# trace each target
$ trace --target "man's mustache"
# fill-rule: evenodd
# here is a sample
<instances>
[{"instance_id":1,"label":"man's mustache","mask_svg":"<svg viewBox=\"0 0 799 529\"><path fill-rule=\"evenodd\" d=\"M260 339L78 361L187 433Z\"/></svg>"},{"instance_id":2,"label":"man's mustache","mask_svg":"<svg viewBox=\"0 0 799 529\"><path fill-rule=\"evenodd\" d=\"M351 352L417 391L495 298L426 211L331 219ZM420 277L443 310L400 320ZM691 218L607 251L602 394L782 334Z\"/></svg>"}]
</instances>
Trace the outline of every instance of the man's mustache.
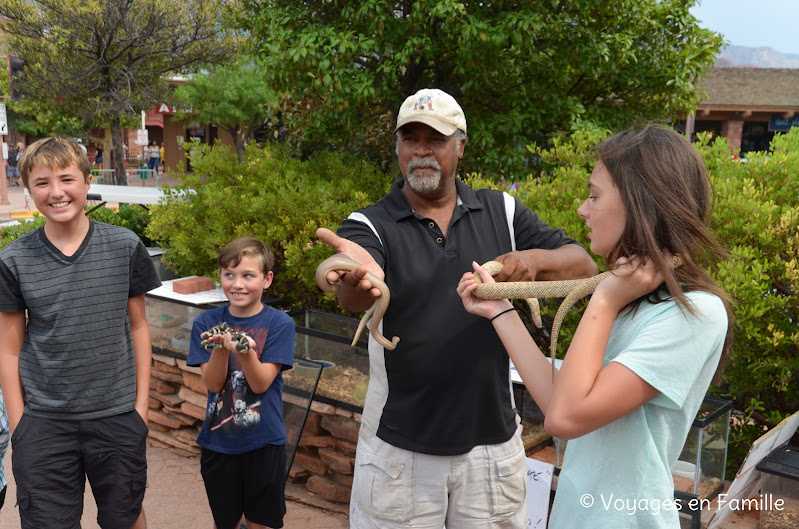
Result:
<instances>
[{"instance_id":1,"label":"man's mustache","mask_svg":"<svg viewBox=\"0 0 799 529\"><path fill-rule=\"evenodd\" d=\"M439 171L441 170L441 166L436 160L416 158L414 158L409 161L407 168L407 172L411 172L419 168L427 168Z\"/></svg>"}]
</instances>

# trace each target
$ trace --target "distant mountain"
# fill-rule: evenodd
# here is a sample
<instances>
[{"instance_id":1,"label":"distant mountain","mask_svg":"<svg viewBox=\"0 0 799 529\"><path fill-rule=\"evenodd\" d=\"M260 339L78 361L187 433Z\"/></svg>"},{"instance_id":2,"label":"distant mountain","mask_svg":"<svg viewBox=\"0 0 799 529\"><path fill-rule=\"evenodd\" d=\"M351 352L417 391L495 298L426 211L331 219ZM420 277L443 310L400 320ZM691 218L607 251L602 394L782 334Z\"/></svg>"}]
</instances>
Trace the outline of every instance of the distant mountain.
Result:
<instances>
[{"instance_id":1,"label":"distant mountain","mask_svg":"<svg viewBox=\"0 0 799 529\"><path fill-rule=\"evenodd\" d=\"M731 45L722 50L716 63L716 67L752 67L775 68L795 68L799 69L799 55L781 53L769 47L750 47Z\"/></svg>"}]
</instances>

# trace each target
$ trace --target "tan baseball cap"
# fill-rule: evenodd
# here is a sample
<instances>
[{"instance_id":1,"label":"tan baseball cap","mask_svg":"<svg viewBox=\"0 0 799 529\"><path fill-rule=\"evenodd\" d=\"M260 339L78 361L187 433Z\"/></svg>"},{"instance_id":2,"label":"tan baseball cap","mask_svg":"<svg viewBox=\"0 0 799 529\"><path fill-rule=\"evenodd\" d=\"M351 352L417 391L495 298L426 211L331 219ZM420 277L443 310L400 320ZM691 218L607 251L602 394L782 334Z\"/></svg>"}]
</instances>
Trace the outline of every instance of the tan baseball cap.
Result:
<instances>
[{"instance_id":1,"label":"tan baseball cap","mask_svg":"<svg viewBox=\"0 0 799 529\"><path fill-rule=\"evenodd\" d=\"M459 129L466 133L467 128L465 116L462 109L455 99L444 91L437 89L422 89L406 99L399 110L395 131L406 124L416 122L425 124L433 128L442 134L449 136Z\"/></svg>"}]
</instances>

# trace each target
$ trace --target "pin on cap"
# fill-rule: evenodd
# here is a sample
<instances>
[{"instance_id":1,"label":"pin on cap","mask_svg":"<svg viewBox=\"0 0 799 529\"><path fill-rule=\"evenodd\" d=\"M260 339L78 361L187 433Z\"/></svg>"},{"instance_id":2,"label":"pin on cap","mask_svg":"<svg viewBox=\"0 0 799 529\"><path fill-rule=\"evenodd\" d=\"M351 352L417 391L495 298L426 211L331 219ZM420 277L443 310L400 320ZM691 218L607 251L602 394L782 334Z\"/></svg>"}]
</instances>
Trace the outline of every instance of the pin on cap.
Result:
<instances>
[{"instance_id":1,"label":"pin on cap","mask_svg":"<svg viewBox=\"0 0 799 529\"><path fill-rule=\"evenodd\" d=\"M422 89L406 99L400 108L397 119L397 124L395 131L406 124L416 122L425 124L433 128L442 134L449 136L459 129L465 132L467 128L465 116L462 109L455 99L444 91L437 89Z\"/></svg>"}]
</instances>

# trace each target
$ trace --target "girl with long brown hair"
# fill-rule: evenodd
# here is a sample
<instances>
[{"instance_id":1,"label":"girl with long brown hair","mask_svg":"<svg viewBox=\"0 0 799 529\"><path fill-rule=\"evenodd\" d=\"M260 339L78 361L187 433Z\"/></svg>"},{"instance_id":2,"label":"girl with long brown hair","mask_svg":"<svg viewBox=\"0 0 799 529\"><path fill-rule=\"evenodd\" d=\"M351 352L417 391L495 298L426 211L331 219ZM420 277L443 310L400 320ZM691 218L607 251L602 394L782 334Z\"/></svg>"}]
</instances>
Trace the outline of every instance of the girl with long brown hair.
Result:
<instances>
[{"instance_id":1,"label":"girl with long brown hair","mask_svg":"<svg viewBox=\"0 0 799 529\"><path fill-rule=\"evenodd\" d=\"M545 414L545 429L553 436L569 440L550 521L549 528L679 528L679 521L671 472L711 380L719 381L731 349L732 323L728 297L707 274L706 268L726 255L707 229L712 196L706 170L699 154L688 141L673 130L649 124L643 128L622 132L599 145L597 162L588 183L588 197L577 210L589 228L590 250L604 257L613 274L598 285L579 324L562 365L553 380L550 364L517 316L508 300L481 300L474 295L474 274L466 273L457 287L467 311L490 319L531 395ZM489 274L475 263L474 267L483 282L493 282Z\"/></svg>"}]
</instances>

